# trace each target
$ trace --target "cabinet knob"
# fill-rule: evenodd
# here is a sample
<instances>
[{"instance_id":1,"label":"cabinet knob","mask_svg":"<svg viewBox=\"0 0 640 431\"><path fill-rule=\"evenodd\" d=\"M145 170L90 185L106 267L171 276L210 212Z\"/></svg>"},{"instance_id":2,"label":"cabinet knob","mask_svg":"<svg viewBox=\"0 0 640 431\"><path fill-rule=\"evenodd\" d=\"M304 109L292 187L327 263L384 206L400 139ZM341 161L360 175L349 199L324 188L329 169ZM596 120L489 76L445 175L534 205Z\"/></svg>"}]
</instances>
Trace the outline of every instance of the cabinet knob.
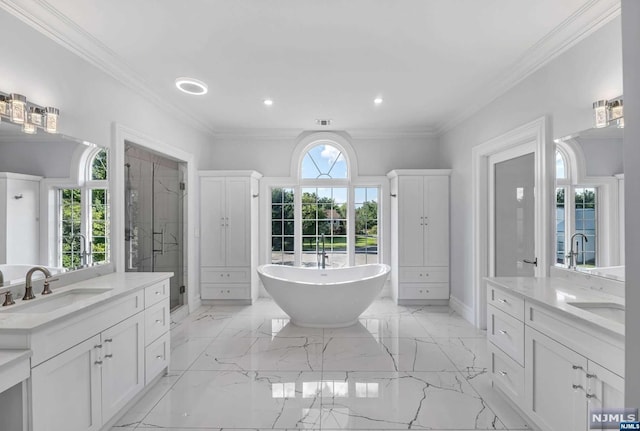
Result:
<instances>
[{"instance_id":1,"label":"cabinet knob","mask_svg":"<svg viewBox=\"0 0 640 431\"><path fill-rule=\"evenodd\" d=\"M98 344L93 347L96 349L101 349L103 347L102 344Z\"/></svg>"},{"instance_id":2,"label":"cabinet knob","mask_svg":"<svg viewBox=\"0 0 640 431\"><path fill-rule=\"evenodd\" d=\"M110 343L114 340L111 338L107 338L109 339L105 339L104 342L106 343Z\"/></svg>"},{"instance_id":3,"label":"cabinet knob","mask_svg":"<svg viewBox=\"0 0 640 431\"><path fill-rule=\"evenodd\" d=\"M114 356L112 354L108 354L103 357L110 359Z\"/></svg>"},{"instance_id":4,"label":"cabinet knob","mask_svg":"<svg viewBox=\"0 0 640 431\"><path fill-rule=\"evenodd\" d=\"M505 299L498 299L498 302L505 304L507 303L507 300Z\"/></svg>"},{"instance_id":5,"label":"cabinet knob","mask_svg":"<svg viewBox=\"0 0 640 431\"><path fill-rule=\"evenodd\" d=\"M503 335L507 335L509 333L505 330L499 330L499 333Z\"/></svg>"},{"instance_id":6,"label":"cabinet knob","mask_svg":"<svg viewBox=\"0 0 640 431\"><path fill-rule=\"evenodd\" d=\"M499 371L498 373L502 376L504 377L507 376L508 373L505 371Z\"/></svg>"},{"instance_id":7,"label":"cabinet knob","mask_svg":"<svg viewBox=\"0 0 640 431\"><path fill-rule=\"evenodd\" d=\"M572 369L574 370L578 370L578 369L582 370L583 368L582 366L576 365L572 365Z\"/></svg>"},{"instance_id":8,"label":"cabinet knob","mask_svg":"<svg viewBox=\"0 0 640 431\"><path fill-rule=\"evenodd\" d=\"M596 398L596 395L594 394L587 393L586 396L587 399L591 399Z\"/></svg>"},{"instance_id":9,"label":"cabinet knob","mask_svg":"<svg viewBox=\"0 0 640 431\"><path fill-rule=\"evenodd\" d=\"M425 277L428 277L429 275L429 273L425 273Z\"/></svg>"},{"instance_id":10,"label":"cabinet knob","mask_svg":"<svg viewBox=\"0 0 640 431\"><path fill-rule=\"evenodd\" d=\"M227 277L230 277L230 274L228 272Z\"/></svg>"},{"instance_id":11,"label":"cabinet knob","mask_svg":"<svg viewBox=\"0 0 640 431\"><path fill-rule=\"evenodd\" d=\"M156 324L161 324L162 322L162 320L158 319L155 320Z\"/></svg>"},{"instance_id":12,"label":"cabinet knob","mask_svg":"<svg viewBox=\"0 0 640 431\"><path fill-rule=\"evenodd\" d=\"M225 275L221 273L220 276L221 277L223 277Z\"/></svg>"},{"instance_id":13,"label":"cabinet knob","mask_svg":"<svg viewBox=\"0 0 640 431\"><path fill-rule=\"evenodd\" d=\"M154 295L160 295L161 292L157 291L153 292L156 294Z\"/></svg>"},{"instance_id":14,"label":"cabinet knob","mask_svg":"<svg viewBox=\"0 0 640 431\"><path fill-rule=\"evenodd\" d=\"M164 358L163 357L162 355L158 355L157 354L156 359L160 360Z\"/></svg>"},{"instance_id":15,"label":"cabinet knob","mask_svg":"<svg viewBox=\"0 0 640 431\"><path fill-rule=\"evenodd\" d=\"M597 378L597 375L588 373L586 373L586 378L588 379Z\"/></svg>"},{"instance_id":16,"label":"cabinet knob","mask_svg":"<svg viewBox=\"0 0 640 431\"><path fill-rule=\"evenodd\" d=\"M423 293L423 290L419 290L420 293Z\"/></svg>"},{"instance_id":17,"label":"cabinet knob","mask_svg":"<svg viewBox=\"0 0 640 431\"><path fill-rule=\"evenodd\" d=\"M575 390L584 388L581 386L583 385L580 385L572 384L572 388Z\"/></svg>"},{"instance_id":18,"label":"cabinet knob","mask_svg":"<svg viewBox=\"0 0 640 431\"><path fill-rule=\"evenodd\" d=\"M103 361L99 360L97 361L95 361L94 364L100 366L103 364Z\"/></svg>"},{"instance_id":19,"label":"cabinet knob","mask_svg":"<svg viewBox=\"0 0 640 431\"><path fill-rule=\"evenodd\" d=\"M230 290L227 290L227 293L230 293Z\"/></svg>"}]
</instances>

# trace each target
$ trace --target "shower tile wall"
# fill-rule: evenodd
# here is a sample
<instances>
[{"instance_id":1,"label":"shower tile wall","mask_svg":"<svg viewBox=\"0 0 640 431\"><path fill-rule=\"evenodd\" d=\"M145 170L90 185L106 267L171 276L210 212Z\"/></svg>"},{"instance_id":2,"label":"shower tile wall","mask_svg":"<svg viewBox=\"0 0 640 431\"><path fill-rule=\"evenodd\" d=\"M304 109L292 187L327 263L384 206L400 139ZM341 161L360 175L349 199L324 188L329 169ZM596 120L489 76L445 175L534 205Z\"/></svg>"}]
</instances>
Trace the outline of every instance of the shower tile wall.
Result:
<instances>
[{"instance_id":1,"label":"shower tile wall","mask_svg":"<svg viewBox=\"0 0 640 431\"><path fill-rule=\"evenodd\" d=\"M126 227L127 271L154 272L175 272L175 276L171 278L171 307L179 305L180 297L179 289L185 282L182 277L185 262L183 257L184 249L183 236L184 223L183 202L185 193L180 188L182 177L182 171L176 162L165 160L132 147L127 147L126 160L129 178L125 177L127 214ZM162 242L162 231L164 231L164 254Z\"/></svg>"}]
</instances>

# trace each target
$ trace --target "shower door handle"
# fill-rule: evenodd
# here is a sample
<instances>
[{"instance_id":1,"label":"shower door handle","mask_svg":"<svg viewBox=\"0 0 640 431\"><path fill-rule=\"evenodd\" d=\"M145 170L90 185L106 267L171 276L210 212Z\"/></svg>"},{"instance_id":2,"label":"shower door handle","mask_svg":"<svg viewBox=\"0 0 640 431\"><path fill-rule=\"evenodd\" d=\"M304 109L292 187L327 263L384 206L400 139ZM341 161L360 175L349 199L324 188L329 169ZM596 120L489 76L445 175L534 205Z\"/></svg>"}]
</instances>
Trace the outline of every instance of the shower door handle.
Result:
<instances>
[{"instance_id":1,"label":"shower door handle","mask_svg":"<svg viewBox=\"0 0 640 431\"><path fill-rule=\"evenodd\" d=\"M164 228L159 232L153 232L154 235L161 235L161 249L159 250L154 249L153 251L154 253L158 253L158 252L162 255L166 254L165 253L165 230Z\"/></svg>"}]
</instances>

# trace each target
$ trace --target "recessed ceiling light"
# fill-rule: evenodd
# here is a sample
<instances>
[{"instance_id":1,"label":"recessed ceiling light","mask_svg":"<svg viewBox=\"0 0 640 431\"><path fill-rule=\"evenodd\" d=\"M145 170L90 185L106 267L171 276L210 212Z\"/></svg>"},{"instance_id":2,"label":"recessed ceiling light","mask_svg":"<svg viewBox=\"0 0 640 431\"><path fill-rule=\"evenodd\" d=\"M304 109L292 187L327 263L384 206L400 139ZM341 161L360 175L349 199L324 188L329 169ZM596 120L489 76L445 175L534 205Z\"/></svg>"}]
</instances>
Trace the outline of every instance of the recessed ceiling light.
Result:
<instances>
[{"instance_id":1,"label":"recessed ceiling light","mask_svg":"<svg viewBox=\"0 0 640 431\"><path fill-rule=\"evenodd\" d=\"M382 104L383 100L381 97L378 97L374 99L374 104L378 105Z\"/></svg>"},{"instance_id":2,"label":"recessed ceiling light","mask_svg":"<svg viewBox=\"0 0 640 431\"><path fill-rule=\"evenodd\" d=\"M273 100L271 99L266 99L263 101L264 105L268 106L272 106L273 104Z\"/></svg>"},{"instance_id":3,"label":"recessed ceiling light","mask_svg":"<svg viewBox=\"0 0 640 431\"><path fill-rule=\"evenodd\" d=\"M176 87L181 91L188 94L193 95L203 95L208 92L208 88L207 84L199 80L193 78L185 77L180 77L175 80Z\"/></svg>"}]
</instances>

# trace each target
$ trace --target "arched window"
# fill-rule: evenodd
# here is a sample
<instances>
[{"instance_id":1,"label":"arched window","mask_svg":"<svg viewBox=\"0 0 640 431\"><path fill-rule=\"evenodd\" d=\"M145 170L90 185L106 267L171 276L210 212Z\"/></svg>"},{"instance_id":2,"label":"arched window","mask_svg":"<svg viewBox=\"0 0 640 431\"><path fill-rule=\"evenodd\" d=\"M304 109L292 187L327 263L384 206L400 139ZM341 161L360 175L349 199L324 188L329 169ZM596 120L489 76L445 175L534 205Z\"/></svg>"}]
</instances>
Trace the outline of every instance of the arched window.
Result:
<instances>
[{"instance_id":1,"label":"arched window","mask_svg":"<svg viewBox=\"0 0 640 431\"><path fill-rule=\"evenodd\" d=\"M59 236L58 265L67 268L79 268L110 261L110 246L109 242L110 224L110 209L108 187L108 153L106 149L95 147L88 150L80 177L81 187L67 188L62 188L58 190L59 226Z\"/></svg>"},{"instance_id":2,"label":"arched window","mask_svg":"<svg viewBox=\"0 0 640 431\"><path fill-rule=\"evenodd\" d=\"M301 142L294 152L292 166L295 176L288 187L276 186L271 188L272 205L271 212L271 262L289 265L317 266L322 264L324 251L324 261L326 266L338 267L378 262L378 233L380 184L360 185L355 177L355 154L348 142L339 136L329 140L325 134L322 139L310 138Z\"/></svg>"}]
</instances>

